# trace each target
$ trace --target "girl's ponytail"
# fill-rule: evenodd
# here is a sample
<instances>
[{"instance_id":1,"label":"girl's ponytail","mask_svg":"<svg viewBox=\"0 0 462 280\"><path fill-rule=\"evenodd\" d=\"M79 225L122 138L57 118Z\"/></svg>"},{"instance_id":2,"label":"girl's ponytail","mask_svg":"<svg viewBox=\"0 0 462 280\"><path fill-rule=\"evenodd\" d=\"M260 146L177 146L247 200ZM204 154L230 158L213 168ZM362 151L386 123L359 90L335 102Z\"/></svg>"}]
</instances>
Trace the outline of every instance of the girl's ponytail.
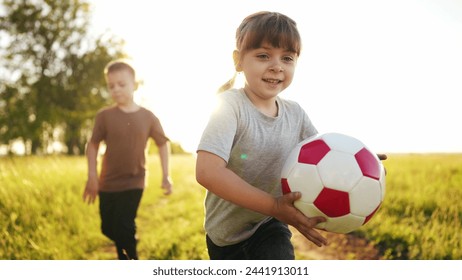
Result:
<instances>
[{"instance_id":1,"label":"girl's ponytail","mask_svg":"<svg viewBox=\"0 0 462 280\"><path fill-rule=\"evenodd\" d=\"M217 94L219 94L227 90L231 89L234 85L236 79L237 73L236 71L235 73L231 79L229 80L224 84L217 90Z\"/></svg>"}]
</instances>

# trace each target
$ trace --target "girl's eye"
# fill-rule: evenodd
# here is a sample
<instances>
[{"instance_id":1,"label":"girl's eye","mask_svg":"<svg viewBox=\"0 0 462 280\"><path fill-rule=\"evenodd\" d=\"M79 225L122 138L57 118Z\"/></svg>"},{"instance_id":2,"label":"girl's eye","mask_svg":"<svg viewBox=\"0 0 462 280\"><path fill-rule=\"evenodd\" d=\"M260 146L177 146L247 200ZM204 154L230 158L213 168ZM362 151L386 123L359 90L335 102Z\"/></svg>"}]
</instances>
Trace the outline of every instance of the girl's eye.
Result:
<instances>
[{"instance_id":1,"label":"girl's eye","mask_svg":"<svg viewBox=\"0 0 462 280\"><path fill-rule=\"evenodd\" d=\"M290 62L294 61L294 58L291 56L287 56L283 57L283 60L286 62Z\"/></svg>"},{"instance_id":2,"label":"girl's eye","mask_svg":"<svg viewBox=\"0 0 462 280\"><path fill-rule=\"evenodd\" d=\"M266 54L259 54L258 53L257 58L262 59L267 59L270 57Z\"/></svg>"}]
</instances>

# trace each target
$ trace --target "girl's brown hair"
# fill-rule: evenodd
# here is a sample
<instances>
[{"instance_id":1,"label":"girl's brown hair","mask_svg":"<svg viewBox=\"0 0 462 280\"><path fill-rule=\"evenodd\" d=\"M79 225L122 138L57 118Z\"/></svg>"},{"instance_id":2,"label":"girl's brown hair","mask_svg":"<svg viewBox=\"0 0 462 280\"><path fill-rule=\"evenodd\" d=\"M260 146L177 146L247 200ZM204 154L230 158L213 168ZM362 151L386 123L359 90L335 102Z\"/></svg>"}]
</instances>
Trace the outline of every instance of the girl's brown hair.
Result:
<instances>
[{"instance_id":1,"label":"girl's brown hair","mask_svg":"<svg viewBox=\"0 0 462 280\"><path fill-rule=\"evenodd\" d=\"M263 43L267 43L276 48L282 48L295 53L299 56L301 51L301 39L295 21L283 14L276 12L261 11L247 16L236 30L236 50L240 52L241 55L247 51L261 47ZM236 73L229 81L219 88L218 93L225 91L233 87L236 77Z\"/></svg>"}]
</instances>

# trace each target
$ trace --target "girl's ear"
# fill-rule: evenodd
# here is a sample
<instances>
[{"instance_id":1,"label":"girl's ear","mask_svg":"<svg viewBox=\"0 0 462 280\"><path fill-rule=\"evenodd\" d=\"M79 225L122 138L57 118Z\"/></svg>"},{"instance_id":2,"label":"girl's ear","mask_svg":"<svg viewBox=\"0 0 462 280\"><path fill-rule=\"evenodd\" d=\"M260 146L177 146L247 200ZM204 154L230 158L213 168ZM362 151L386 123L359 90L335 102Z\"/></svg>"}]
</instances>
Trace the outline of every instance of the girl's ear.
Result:
<instances>
[{"instance_id":1,"label":"girl's ear","mask_svg":"<svg viewBox=\"0 0 462 280\"><path fill-rule=\"evenodd\" d=\"M240 61L241 57L240 59L240 54L238 50L234 50L233 53L233 59L235 67L235 69L237 72L241 72L242 70L241 64Z\"/></svg>"}]
</instances>

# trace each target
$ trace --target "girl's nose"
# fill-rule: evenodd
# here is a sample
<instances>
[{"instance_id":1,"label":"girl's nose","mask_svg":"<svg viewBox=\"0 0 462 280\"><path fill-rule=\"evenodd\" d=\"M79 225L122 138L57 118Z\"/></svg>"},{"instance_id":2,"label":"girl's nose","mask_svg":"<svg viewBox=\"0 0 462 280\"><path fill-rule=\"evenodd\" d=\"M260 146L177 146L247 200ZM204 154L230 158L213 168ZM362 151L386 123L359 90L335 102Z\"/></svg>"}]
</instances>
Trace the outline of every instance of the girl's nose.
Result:
<instances>
[{"instance_id":1,"label":"girl's nose","mask_svg":"<svg viewBox=\"0 0 462 280\"><path fill-rule=\"evenodd\" d=\"M282 72L284 71L283 67L279 64L275 63L274 65L270 67L270 71L277 72Z\"/></svg>"}]
</instances>

